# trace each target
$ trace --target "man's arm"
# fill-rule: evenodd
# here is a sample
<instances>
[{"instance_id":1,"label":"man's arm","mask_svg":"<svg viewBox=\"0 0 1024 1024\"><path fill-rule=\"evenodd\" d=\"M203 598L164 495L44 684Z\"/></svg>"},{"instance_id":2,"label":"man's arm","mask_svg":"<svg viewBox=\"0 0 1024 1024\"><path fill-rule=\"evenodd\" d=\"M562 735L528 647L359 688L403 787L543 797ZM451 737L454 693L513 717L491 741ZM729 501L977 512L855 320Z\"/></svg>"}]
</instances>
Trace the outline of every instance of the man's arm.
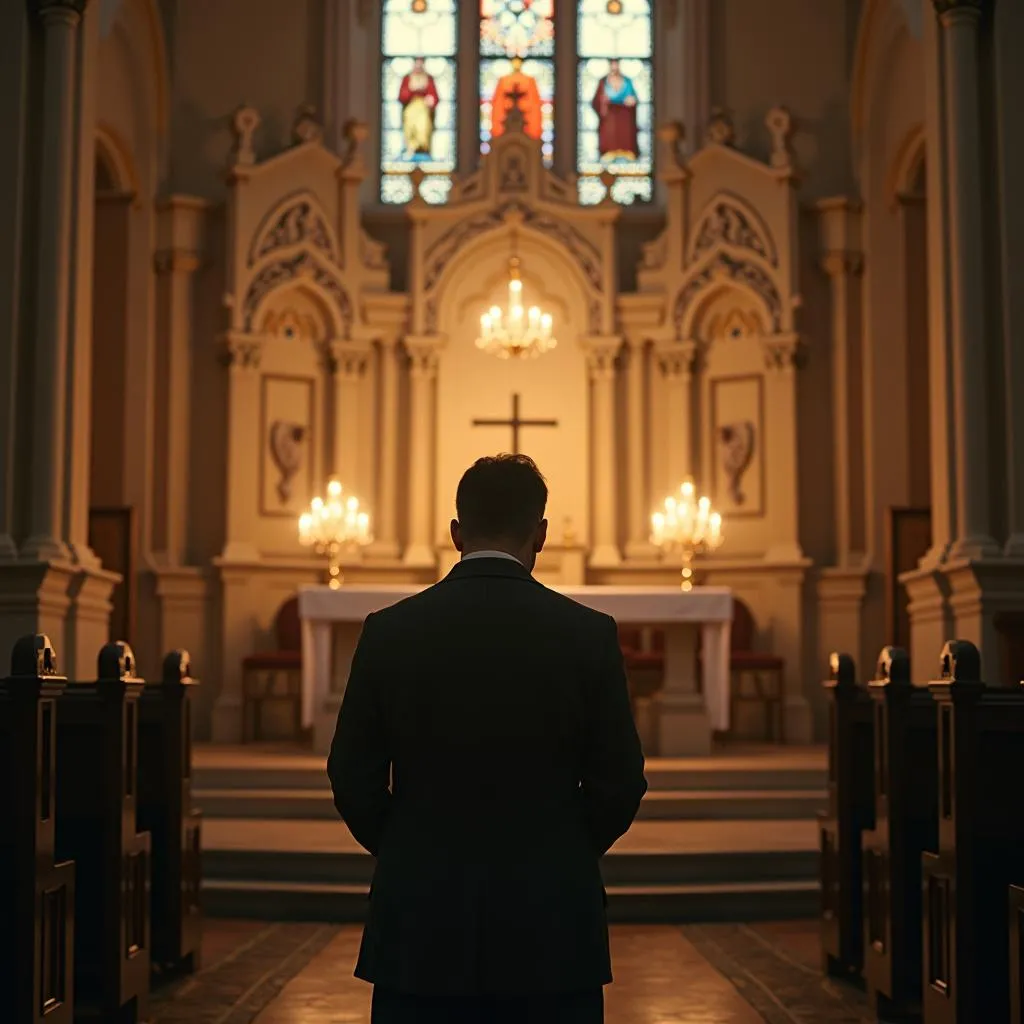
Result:
<instances>
[{"instance_id":1,"label":"man's arm","mask_svg":"<svg viewBox=\"0 0 1024 1024\"><path fill-rule=\"evenodd\" d=\"M599 855L604 855L614 842L627 831L637 812L647 787L642 750L631 711L624 665L614 618L603 616L595 652L595 677L590 686L581 792L587 824Z\"/></svg>"},{"instance_id":2,"label":"man's arm","mask_svg":"<svg viewBox=\"0 0 1024 1024\"><path fill-rule=\"evenodd\" d=\"M372 856L377 856L381 839L391 806L390 779L390 760L379 703L379 662L381 648L375 639L377 626L375 615L366 618L355 652L327 765L336 808L356 839Z\"/></svg>"}]
</instances>

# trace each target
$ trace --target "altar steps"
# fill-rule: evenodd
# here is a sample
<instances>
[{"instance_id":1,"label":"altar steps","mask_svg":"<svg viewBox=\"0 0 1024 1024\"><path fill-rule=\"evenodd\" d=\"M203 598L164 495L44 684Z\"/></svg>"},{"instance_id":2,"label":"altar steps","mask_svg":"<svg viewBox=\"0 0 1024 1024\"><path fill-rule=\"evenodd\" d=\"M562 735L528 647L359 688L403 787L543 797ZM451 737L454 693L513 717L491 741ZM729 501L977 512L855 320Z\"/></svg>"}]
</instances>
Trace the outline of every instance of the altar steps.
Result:
<instances>
[{"instance_id":1,"label":"altar steps","mask_svg":"<svg viewBox=\"0 0 1024 1024\"><path fill-rule=\"evenodd\" d=\"M694 759L650 759L647 764L648 789L638 821L602 861L611 920L639 922L764 919L809 916L818 910L816 814L825 802L825 760L821 749L789 751L776 748L751 754ZM321 757L248 748L199 748L193 777L195 801L204 811L204 899L207 912L219 915L301 920L361 921L373 862L357 845L334 811Z\"/></svg>"}]
</instances>

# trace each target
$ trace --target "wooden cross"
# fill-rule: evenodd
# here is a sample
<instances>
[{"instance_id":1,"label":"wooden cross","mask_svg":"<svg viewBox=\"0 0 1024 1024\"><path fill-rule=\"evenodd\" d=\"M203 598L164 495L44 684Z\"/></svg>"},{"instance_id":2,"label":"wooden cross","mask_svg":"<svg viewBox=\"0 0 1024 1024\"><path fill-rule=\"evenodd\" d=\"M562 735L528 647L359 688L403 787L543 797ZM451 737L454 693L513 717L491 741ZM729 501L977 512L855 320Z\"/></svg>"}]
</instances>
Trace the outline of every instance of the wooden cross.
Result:
<instances>
[{"instance_id":1,"label":"wooden cross","mask_svg":"<svg viewBox=\"0 0 1024 1024\"><path fill-rule=\"evenodd\" d=\"M520 396L517 392L512 397L512 416L507 419L476 419L471 422L473 427L494 426L512 427L512 454L521 454L519 444L520 432L523 427L558 427L558 421L554 419L525 419L520 416Z\"/></svg>"}]
</instances>

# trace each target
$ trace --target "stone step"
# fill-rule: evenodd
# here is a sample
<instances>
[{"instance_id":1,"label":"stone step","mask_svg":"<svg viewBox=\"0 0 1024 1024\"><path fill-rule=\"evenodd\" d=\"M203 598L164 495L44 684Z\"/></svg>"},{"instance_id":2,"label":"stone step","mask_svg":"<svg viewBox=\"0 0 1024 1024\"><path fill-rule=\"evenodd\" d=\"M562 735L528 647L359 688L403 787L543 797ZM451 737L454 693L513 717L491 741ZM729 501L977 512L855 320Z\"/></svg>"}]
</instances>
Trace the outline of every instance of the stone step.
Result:
<instances>
[{"instance_id":1,"label":"stone step","mask_svg":"<svg viewBox=\"0 0 1024 1024\"><path fill-rule=\"evenodd\" d=\"M818 883L812 880L675 885L608 886L608 919L616 923L677 923L801 919L816 915L820 901ZM244 881L207 878L202 888L205 913L215 917L360 923L366 918L367 886L335 883Z\"/></svg>"},{"instance_id":2,"label":"stone step","mask_svg":"<svg viewBox=\"0 0 1024 1024\"><path fill-rule=\"evenodd\" d=\"M642 820L719 820L794 819L813 818L828 802L825 789L693 789L650 789L645 795L638 817ZM226 819L334 820L338 817L328 788L289 788L197 789L193 791L193 801L208 817Z\"/></svg>"}]
</instances>

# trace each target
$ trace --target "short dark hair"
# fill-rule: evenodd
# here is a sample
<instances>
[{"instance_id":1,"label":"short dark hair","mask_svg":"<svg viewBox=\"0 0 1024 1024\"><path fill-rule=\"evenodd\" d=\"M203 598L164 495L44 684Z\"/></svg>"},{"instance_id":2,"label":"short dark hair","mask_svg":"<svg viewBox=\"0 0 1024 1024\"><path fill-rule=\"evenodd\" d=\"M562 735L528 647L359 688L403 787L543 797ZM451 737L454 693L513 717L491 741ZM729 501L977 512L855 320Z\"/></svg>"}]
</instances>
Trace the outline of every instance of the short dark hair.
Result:
<instances>
[{"instance_id":1,"label":"short dark hair","mask_svg":"<svg viewBox=\"0 0 1024 1024\"><path fill-rule=\"evenodd\" d=\"M463 537L470 540L480 540L525 542L543 519L548 495L547 485L535 462L524 454L502 454L478 459L462 476L456 492L456 510Z\"/></svg>"}]
</instances>

